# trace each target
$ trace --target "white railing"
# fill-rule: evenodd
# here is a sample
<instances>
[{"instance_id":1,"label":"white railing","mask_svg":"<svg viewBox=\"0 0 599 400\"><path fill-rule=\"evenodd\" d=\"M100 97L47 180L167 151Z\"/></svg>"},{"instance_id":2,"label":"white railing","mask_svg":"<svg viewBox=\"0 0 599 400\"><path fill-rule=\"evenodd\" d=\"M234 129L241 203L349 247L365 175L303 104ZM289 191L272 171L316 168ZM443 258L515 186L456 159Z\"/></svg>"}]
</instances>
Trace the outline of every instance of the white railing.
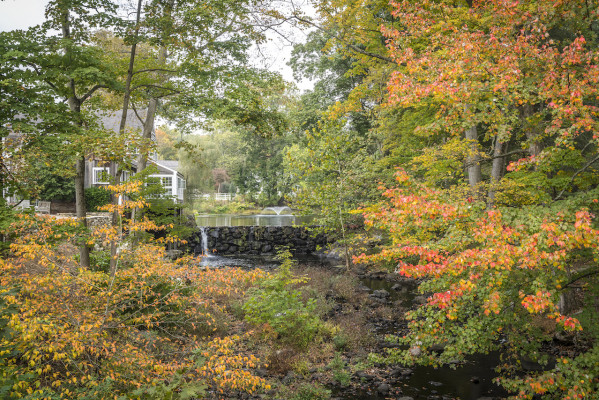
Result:
<instances>
[{"instance_id":1,"label":"white railing","mask_svg":"<svg viewBox=\"0 0 599 400\"><path fill-rule=\"evenodd\" d=\"M214 199L218 201L229 201L233 198L232 197L230 193L215 193L214 195Z\"/></svg>"},{"instance_id":2,"label":"white railing","mask_svg":"<svg viewBox=\"0 0 599 400\"><path fill-rule=\"evenodd\" d=\"M213 199L217 201L229 201L233 200L236 196L236 194L224 193L203 193L198 190L193 190L189 195L191 199L199 199L208 200Z\"/></svg>"}]
</instances>

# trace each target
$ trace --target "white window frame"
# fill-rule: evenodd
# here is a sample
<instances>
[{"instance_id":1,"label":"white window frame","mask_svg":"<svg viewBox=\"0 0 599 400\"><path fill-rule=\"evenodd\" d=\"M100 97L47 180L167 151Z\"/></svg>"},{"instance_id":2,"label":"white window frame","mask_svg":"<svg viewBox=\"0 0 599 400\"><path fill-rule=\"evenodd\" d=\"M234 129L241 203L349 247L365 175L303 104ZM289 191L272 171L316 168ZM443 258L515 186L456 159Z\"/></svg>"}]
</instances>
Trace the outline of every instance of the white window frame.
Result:
<instances>
[{"instance_id":1,"label":"white window frame","mask_svg":"<svg viewBox=\"0 0 599 400\"><path fill-rule=\"evenodd\" d=\"M160 178L160 182L164 189L168 189L171 191L172 191L174 182L173 181L173 177L171 176L161 176ZM170 184L168 185L167 185L164 183L168 180L170 180Z\"/></svg>"},{"instance_id":2,"label":"white window frame","mask_svg":"<svg viewBox=\"0 0 599 400\"><path fill-rule=\"evenodd\" d=\"M178 180L178 188L181 189L186 189L186 180L181 178L177 178Z\"/></svg>"},{"instance_id":3,"label":"white window frame","mask_svg":"<svg viewBox=\"0 0 599 400\"><path fill-rule=\"evenodd\" d=\"M104 172L109 175L111 170L107 167L94 167L93 170L93 184L108 184L111 182L107 181L101 181L100 177L103 171Z\"/></svg>"}]
</instances>

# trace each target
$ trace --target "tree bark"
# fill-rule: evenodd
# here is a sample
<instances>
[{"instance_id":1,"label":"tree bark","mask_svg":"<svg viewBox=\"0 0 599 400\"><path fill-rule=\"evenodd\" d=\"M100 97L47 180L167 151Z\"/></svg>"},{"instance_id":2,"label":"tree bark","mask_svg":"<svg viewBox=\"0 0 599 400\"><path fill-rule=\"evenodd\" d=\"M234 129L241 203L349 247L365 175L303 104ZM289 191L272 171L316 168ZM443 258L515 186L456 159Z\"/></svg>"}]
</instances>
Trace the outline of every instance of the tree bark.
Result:
<instances>
[{"instance_id":1,"label":"tree bark","mask_svg":"<svg viewBox=\"0 0 599 400\"><path fill-rule=\"evenodd\" d=\"M538 141L539 133L539 128L529 121L529 118L534 115L534 106L531 104L525 104L520 107L520 118L523 130L527 138L528 142L528 151L531 156L536 156L541 153L542 148L542 144Z\"/></svg>"},{"instance_id":2,"label":"tree bark","mask_svg":"<svg viewBox=\"0 0 599 400\"><path fill-rule=\"evenodd\" d=\"M86 161L84 157L80 157L76 162L75 189L76 213L78 219L80 220L80 224L87 230L86 207L84 193L84 187L85 165ZM86 268L90 268L90 253L88 245L85 242L80 245L80 266Z\"/></svg>"},{"instance_id":3,"label":"tree bark","mask_svg":"<svg viewBox=\"0 0 599 400\"><path fill-rule=\"evenodd\" d=\"M488 194L488 207L490 208L494 206L497 186L503 175L504 167L504 159L502 156L504 148L504 143L500 141L499 137L496 137L494 146L492 166L490 182Z\"/></svg>"},{"instance_id":4,"label":"tree bark","mask_svg":"<svg viewBox=\"0 0 599 400\"><path fill-rule=\"evenodd\" d=\"M119 134L123 134L126 127L131 91L131 84L133 76L133 72L135 61L138 37L140 26L142 0L138 0L136 11L136 20L134 40L131 46L129 63L128 68L123 99L123 104L121 118L119 128ZM110 276L116 275L118 246L116 239L112 239L110 246L111 253L110 264ZM120 184L121 169L115 161L114 165L113 178L115 186ZM112 225L116 228L119 224L119 213L115 210L112 214ZM119 204L120 196L116 193L112 193L111 198L113 205ZM120 238L121 235L120 226L118 229Z\"/></svg>"},{"instance_id":5,"label":"tree bark","mask_svg":"<svg viewBox=\"0 0 599 400\"><path fill-rule=\"evenodd\" d=\"M136 25L135 30L134 41L131 46L129 63L124 92L122 114L119 128L119 132L122 134L125 131L128 110L131 92L131 85L133 74L134 65L136 53L137 43L140 26L142 0L138 0L137 8L136 13Z\"/></svg>"},{"instance_id":6,"label":"tree bark","mask_svg":"<svg viewBox=\"0 0 599 400\"><path fill-rule=\"evenodd\" d=\"M476 189L477 185L481 182L482 178L481 168L480 161L481 158L479 154L478 143L478 137L477 126L473 125L465 131L465 138L470 141L470 154L467 158L467 165L468 179L471 189ZM471 107L470 105L466 105L465 109L468 111Z\"/></svg>"},{"instance_id":7,"label":"tree bark","mask_svg":"<svg viewBox=\"0 0 599 400\"><path fill-rule=\"evenodd\" d=\"M87 231L86 208L84 193L85 167L85 157L82 156L76 160L76 174L74 179L75 189L76 213L78 219L82 227ZM81 99L77 98L74 78L70 80L68 84L70 92L68 99L68 104L71 111L77 118L77 125L83 127L83 122L81 118ZM90 255L89 248L85 240L80 245L79 249L80 253L80 266L86 268L90 268ZM70 22L69 10L65 8L62 14L62 34L64 39L71 39ZM69 48L65 46L65 55L69 54Z\"/></svg>"}]
</instances>

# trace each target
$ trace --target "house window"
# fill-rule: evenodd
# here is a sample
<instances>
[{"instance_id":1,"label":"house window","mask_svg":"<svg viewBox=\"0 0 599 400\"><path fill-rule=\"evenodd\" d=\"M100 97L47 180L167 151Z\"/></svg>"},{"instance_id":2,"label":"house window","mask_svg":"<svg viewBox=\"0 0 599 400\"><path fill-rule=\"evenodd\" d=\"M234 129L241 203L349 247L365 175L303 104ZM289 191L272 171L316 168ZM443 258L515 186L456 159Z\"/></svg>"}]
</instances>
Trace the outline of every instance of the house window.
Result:
<instances>
[{"instance_id":1,"label":"house window","mask_svg":"<svg viewBox=\"0 0 599 400\"><path fill-rule=\"evenodd\" d=\"M186 187L186 181L184 179L178 178L178 188L181 189L185 189Z\"/></svg>"},{"instance_id":2,"label":"house window","mask_svg":"<svg viewBox=\"0 0 599 400\"><path fill-rule=\"evenodd\" d=\"M94 167L93 170L93 184L109 184L109 168L105 167Z\"/></svg>"},{"instance_id":3,"label":"house window","mask_svg":"<svg viewBox=\"0 0 599 400\"><path fill-rule=\"evenodd\" d=\"M162 186L166 189L172 189L173 184L173 180L172 177L161 177L161 182Z\"/></svg>"}]
</instances>

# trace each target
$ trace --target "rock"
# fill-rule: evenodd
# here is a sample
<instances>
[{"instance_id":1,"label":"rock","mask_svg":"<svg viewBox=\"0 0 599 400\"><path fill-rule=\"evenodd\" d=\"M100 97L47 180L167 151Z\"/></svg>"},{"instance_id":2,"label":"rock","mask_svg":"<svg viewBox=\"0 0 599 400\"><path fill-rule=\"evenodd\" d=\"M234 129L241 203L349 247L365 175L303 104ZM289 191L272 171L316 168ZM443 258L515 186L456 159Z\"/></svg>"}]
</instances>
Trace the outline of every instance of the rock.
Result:
<instances>
[{"instance_id":1,"label":"rock","mask_svg":"<svg viewBox=\"0 0 599 400\"><path fill-rule=\"evenodd\" d=\"M429 383L431 386L438 387L443 385L443 383L434 381L429 381Z\"/></svg>"},{"instance_id":2,"label":"rock","mask_svg":"<svg viewBox=\"0 0 599 400\"><path fill-rule=\"evenodd\" d=\"M319 372L315 373L311 375L311 379L314 381L317 381L323 378L325 376L321 373L317 373Z\"/></svg>"},{"instance_id":3,"label":"rock","mask_svg":"<svg viewBox=\"0 0 599 400\"><path fill-rule=\"evenodd\" d=\"M389 384L385 383L382 383L378 385L377 390L380 394L386 394L390 391L391 387Z\"/></svg>"},{"instance_id":4,"label":"rock","mask_svg":"<svg viewBox=\"0 0 599 400\"><path fill-rule=\"evenodd\" d=\"M371 290L366 286L362 284L360 284L359 286L358 284L357 290L367 292Z\"/></svg>"},{"instance_id":5,"label":"rock","mask_svg":"<svg viewBox=\"0 0 599 400\"><path fill-rule=\"evenodd\" d=\"M364 371L357 371L355 375L359 378L361 378L367 380L372 380L375 378L374 376L369 374Z\"/></svg>"},{"instance_id":6,"label":"rock","mask_svg":"<svg viewBox=\"0 0 599 400\"><path fill-rule=\"evenodd\" d=\"M566 344L573 344L574 342L574 335L564 331L556 331L554 335L554 339L559 342Z\"/></svg>"},{"instance_id":7,"label":"rock","mask_svg":"<svg viewBox=\"0 0 599 400\"><path fill-rule=\"evenodd\" d=\"M423 304L427 303L427 298L425 296L419 295L415 297L414 296L413 302L416 304Z\"/></svg>"},{"instance_id":8,"label":"rock","mask_svg":"<svg viewBox=\"0 0 599 400\"><path fill-rule=\"evenodd\" d=\"M290 371L282 380L281 382L286 385L290 384L295 378L296 377L294 372L292 371Z\"/></svg>"},{"instance_id":9,"label":"rock","mask_svg":"<svg viewBox=\"0 0 599 400\"><path fill-rule=\"evenodd\" d=\"M434 344L430 346L429 349L432 352L441 353L444 351L445 347L444 345L440 344Z\"/></svg>"},{"instance_id":10,"label":"rock","mask_svg":"<svg viewBox=\"0 0 599 400\"><path fill-rule=\"evenodd\" d=\"M421 356L422 352L421 348L418 346L414 346L409 349L410 354L414 357L418 357Z\"/></svg>"},{"instance_id":11,"label":"rock","mask_svg":"<svg viewBox=\"0 0 599 400\"><path fill-rule=\"evenodd\" d=\"M380 298L385 298L389 297L390 293L386 290L385 289L382 289L378 290L374 290L372 294L372 296Z\"/></svg>"},{"instance_id":12,"label":"rock","mask_svg":"<svg viewBox=\"0 0 599 400\"><path fill-rule=\"evenodd\" d=\"M402 288L403 287L399 284L394 284L391 288L392 290L397 291L401 290Z\"/></svg>"},{"instance_id":13,"label":"rock","mask_svg":"<svg viewBox=\"0 0 599 400\"><path fill-rule=\"evenodd\" d=\"M387 302L384 298L376 297L375 296L371 294L370 296L369 294L369 298L374 301L382 304L386 304Z\"/></svg>"},{"instance_id":14,"label":"rock","mask_svg":"<svg viewBox=\"0 0 599 400\"><path fill-rule=\"evenodd\" d=\"M403 371L402 369L401 375L405 377L409 376L413 374L413 371L410 369L404 369Z\"/></svg>"},{"instance_id":15,"label":"rock","mask_svg":"<svg viewBox=\"0 0 599 400\"><path fill-rule=\"evenodd\" d=\"M414 398L409 396L404 396L397 399L398 400L414 400Z\"/></svg>"},{"instance_id":16,"label":"rock","mask_svg":"<svg viewBox=\"0 0 599 400\"><path fill-rule=\"evenodd\" d=\"M470 381L475 384L481 383L480 382L480 381L479 377L475 376L474 376L472 377L471 377Z\"/></svg>"}]
</instances>

